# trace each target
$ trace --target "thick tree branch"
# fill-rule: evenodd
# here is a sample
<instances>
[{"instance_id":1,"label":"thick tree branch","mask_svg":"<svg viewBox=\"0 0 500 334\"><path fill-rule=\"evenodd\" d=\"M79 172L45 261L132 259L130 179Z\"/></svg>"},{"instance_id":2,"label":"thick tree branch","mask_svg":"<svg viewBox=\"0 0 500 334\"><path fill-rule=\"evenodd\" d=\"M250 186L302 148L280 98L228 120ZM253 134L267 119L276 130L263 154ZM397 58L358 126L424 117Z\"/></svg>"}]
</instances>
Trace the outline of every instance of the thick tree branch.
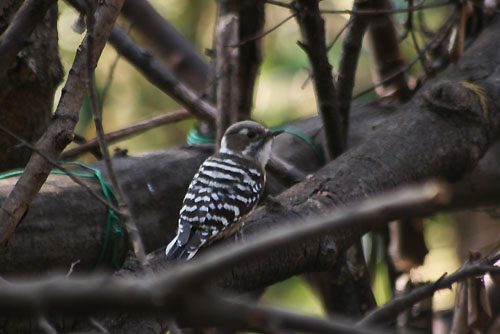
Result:
<instances>
[{"instance_id":1,"label":"thick tree branch","mask_svg":"<svg viewBox=\"0 0 500 334\"><path fill-rule=\"evenodd\" d=\"M442 185L435 183L428 183L421 186L409 187L378 196L358 204L335 210L319 218L308 219L307 224L296 222L269 232L265 231L249 241L231 245L222 249L211 250L189 262L171 268L156 276L145 276L134 278L114 278L90 277L75 279L55 278L17 283L0 282L0 310L2 314L26 315L41 312L78 312L89 313L101 311L154 312L160 311L164 314L176 317L180 322L189 325L201 325L192 321L212 321L202 325L227 324L223 319L232 318L229 312L220 312L219 308L201 307L193 301L204 301L201 288L237 266L283 248L325 233L341 233L347 226L376 226L396 218L428 215L440 209L449 208L454 205L455 194ZM469 275L498 270L482 263L479 267L452 275L446 286ZM254 319L248 313L249 309L242 314L237 311L238 305L234 304L230 305L225 304L245 319ZM327 326L327 322L316 321L314 326ZM222 302L214 299L207 303L212 305ZM500 193L497 189L495 200L500 198ZM297 319L292 329L301 324ZM209 310L217 310L218 317ZM312 327L301 328L310 331ZM326 330L334 327L322 327ZM198 313L198 317L191 316Z\"/></svg>"},{"instance_id":2,"label":"thick tree branch","mask_svg":"<svg viewBox=\"0 0 500 334\"><path fill-rule=\"evenodd\" d=\"M94 50L87 50L85 39L80 45L57 108L54 116L54 120L44 135L37 143L37 148L56 160L64 148L72 139L74 128L78 120L80 107L85 93L87 76L86 75L86 53L91 51L93 62L92 66L95 67L123 3L123 0L115 0L101 4L96 14L96 32ZM2 204L0 215L0 244L4 244L13 232L35 196L45 181L52 165L39 155L34 154L29 161L25 171L8 197Z\"/></svg>"},{"instance_id":3,"label":"thick tree branch","mask_svg":"<svg viewBox=\"0 0 500 334\"><path fill-rule=\"evenodd\" d=\"M383 332L362 328L354 328L350 325L339 320L334 321L315 318L248 304L197 291L196 296L188 287L178 280L142 278L138 279L111 279L97 276L77 279L66 279L62 277L55 277L35 282L24 282L16 283L0 282L0 308L3 316L10 315L13 319L25 317L50 310L54 312L93 314L127 310L137 314L159 314L162 324L167 322L166 318L175 316L183 326L222 326L242 330L254 330L268 332L276 330L289 330L312 333L378 334ZM134 319L133 314L129 319Z\"/></svg>"},{"instance_id":4,"label":"thick tree branch","mask_svg":"<svg viewBox=\"0 0 500 334\"><path fill-rule=\"evenodd\" d=\"M1 2L0 19L0 64L1 89L0 94L0 120L3 125L30 142L36 142L49 126L51 119L55 92L63 77L63 72L58 53L57 20L58 14L58 7L55 1L31 1L10 0ZM0 136L0 145L2 152L0 156L0 170L7 170L25 165L30 157L31 151L24 147L18 147L16 140L9 136Z\"/></svg>"}]
</instances>

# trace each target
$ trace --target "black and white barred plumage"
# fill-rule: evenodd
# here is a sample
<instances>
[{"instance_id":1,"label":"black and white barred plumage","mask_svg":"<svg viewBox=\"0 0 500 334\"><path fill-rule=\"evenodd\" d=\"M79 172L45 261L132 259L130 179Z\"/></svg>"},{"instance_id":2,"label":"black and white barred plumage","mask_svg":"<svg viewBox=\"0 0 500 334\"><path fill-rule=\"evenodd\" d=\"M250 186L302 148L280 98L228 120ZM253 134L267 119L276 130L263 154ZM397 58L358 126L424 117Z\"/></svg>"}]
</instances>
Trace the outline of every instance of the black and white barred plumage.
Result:
<instances>
[{"instance_id":1,"label":"black and white barred plumage","mask_svg":"<svg viewBox=\"0 0 500 334\"><path fill-rule=\"evenodd\" d=\"M271 131L256 122L245 121L234 124L226 131L221 144L221 150L207 159L200 167L193 179L185 196L179 218L177 234L167 247L166 253L169 258L185 259L190 260L201 247L207 245L216 240L231 234L239 229L242 218L252 210L258 203L264 191L266 177L264 169L269 157L272 140L280 131Z\"/></svg>"}]
</instances>

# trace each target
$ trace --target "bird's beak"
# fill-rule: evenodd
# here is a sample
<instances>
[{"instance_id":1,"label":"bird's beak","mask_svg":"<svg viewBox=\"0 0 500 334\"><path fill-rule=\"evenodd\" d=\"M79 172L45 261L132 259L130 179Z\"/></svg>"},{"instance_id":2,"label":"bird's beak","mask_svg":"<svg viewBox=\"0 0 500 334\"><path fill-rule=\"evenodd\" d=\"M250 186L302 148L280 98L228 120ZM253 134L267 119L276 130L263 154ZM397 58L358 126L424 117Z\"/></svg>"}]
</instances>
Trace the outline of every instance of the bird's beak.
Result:
<instances>
[{"instance_id":1,"label":"bird's beak","mask_svg":"<svg viewBox=\"0 0 500 334\"><path fill-rule=\"evenodd\" d=\"M284 132L283 130L269 130L267 133L266 137L269 139L273 138Z\"/></svg>"}]
</instances>

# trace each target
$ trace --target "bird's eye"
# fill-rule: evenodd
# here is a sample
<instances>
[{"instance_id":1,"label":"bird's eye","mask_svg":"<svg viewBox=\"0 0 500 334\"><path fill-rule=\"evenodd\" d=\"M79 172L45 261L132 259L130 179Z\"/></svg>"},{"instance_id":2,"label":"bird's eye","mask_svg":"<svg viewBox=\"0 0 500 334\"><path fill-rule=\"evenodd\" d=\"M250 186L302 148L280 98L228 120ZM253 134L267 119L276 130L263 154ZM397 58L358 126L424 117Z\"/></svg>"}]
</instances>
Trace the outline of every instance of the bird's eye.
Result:
<instances>
[{"instance_id":1,"label":"bird's eye","mask_svg":"<svg viewBox=\"0 0 500 334\"><path fill-rule=\"evenodd\" d=\"M256 133L252 131L250 131L247 133L247 137L251 139L255 137L256 135Z\"/></svg>"}]
</instances>

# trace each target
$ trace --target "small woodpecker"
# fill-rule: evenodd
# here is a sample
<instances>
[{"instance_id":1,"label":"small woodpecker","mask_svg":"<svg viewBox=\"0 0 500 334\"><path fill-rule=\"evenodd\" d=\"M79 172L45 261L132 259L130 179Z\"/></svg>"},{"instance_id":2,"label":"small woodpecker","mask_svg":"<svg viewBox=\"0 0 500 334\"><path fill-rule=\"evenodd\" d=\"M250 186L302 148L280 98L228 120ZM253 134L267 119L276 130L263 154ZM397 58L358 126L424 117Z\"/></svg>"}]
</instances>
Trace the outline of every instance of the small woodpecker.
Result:
<instances>
[{"instance_id":1,"label":"small woodpecker","mask_svg":"<svg viewBox=\"0 0 500 334\"><path fill-rule=\"evenodd\" d=\"M191 182L184 198L179 218L177 235L171 240L166 249L166 256L171 259L191 259L202 246L206 246L216 240L230 235L239 229L244 216L248 214L258 203L264 191L266 179L265 168L270 156L272 142L275 136L283 131L270 131L260 124L252 121L243 121L234 124L227 129L222 139L220 150L205 160Z\"/></svg>"}]
</instances>

